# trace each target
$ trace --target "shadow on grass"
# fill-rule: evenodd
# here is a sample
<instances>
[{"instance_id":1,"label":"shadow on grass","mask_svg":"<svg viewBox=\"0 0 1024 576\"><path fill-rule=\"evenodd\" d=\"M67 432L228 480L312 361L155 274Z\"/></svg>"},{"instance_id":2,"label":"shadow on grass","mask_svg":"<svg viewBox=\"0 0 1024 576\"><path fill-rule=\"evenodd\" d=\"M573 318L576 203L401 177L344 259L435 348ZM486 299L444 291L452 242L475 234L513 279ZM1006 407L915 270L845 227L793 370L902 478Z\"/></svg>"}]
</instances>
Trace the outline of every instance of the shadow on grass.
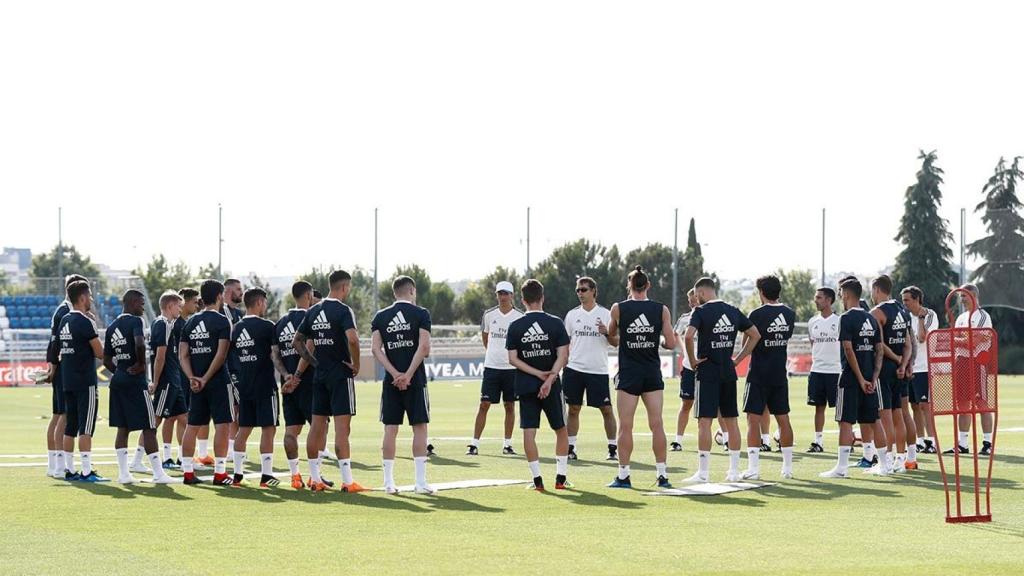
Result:
<instances>
[{"instance_id":1,"label":"shadow on grass","mask_svg":"<svg viewBox=\"0 0 1024 576\"><path fill-rule=\"evenodd\" d=\"M427 504L434 510L469 512L500 513L505 511L505 508L487 506L476 502L444 495L446 492L440 492L431 496L415 496L415 501Z\"/></svg>"},{"instance_id":2,"label":"shadow on grass","mask_svg":"<svg viewBox=\"0 0 1024 576\"><path fill-rule=\"evenodd\" d=\"M576 505L591 506L628 510L635 510L647 507L647 502L615 499L603 492L593 492L574 488L569 490L563 491L548 490L539 494L554 497ZM609 490L623 490L621 489L606 489Z\"/></svg>"},{"instance_id":3,"label":"shadow on grass","mask_svg":"<svg viewBox=\"0 0 1024 576\"><path fill-rule=\"evenodd\" d=\"M1024 539L1024 528L1011 526L998 522L990 523L970 523L961 525L966 529L975 530L999 535L1012 537L1020 539Z\"/></svg>"},{"instance_id":4,"label":"shadow on grass","mask_svg":"<svg viewBox=\"0 0 1024 576\"><path fill-rule=\"evenodd\" d=\"M770 498L782 498L804 500L832 500L849 496L871 496L885 498L903 498L904 494L898 490L894 490L876 486L869 482L861 482L848 480L844 481L827 482L823 481L794 479L762 488L759 492Z\"/></svg>"},{"instance_id":5,"label":"shadow on grass","mask_svg":"<svg viewBox=\"0 0 1024 576\"><path fill-rule=\"evenodd\" d=\"M156 498L179 501L193 500L189 496L180 493L168 485L155 485L151 484L145 485L136 484L124 485L109 482L102 483L69 482L67 486L102 496L106 496L115 499Z\"/></svg>"},{"instance_id":6,"label":"shadow on grass","mask_svg":"<svg viewBox=\"0 0 1024 576\"><path fill-rule=\"evenodd\" d=\"M432 466L450 466L470 468L478 468L481 464L478 462L469 462L452 458L447 458L435 453L435 455L428 458L428 464ZM413 461L413 457L404 456L396 458L399 460Z\"/></svg>"}]
</instances>

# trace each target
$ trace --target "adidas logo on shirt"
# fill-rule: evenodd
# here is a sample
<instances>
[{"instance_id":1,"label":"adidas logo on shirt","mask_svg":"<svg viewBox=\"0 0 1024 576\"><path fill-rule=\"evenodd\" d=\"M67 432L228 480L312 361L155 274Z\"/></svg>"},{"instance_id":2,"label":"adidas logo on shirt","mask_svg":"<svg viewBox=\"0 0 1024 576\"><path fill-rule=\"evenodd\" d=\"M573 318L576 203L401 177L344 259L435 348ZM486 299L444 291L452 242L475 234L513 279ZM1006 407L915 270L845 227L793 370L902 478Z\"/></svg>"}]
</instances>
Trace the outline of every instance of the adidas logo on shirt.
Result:
<instances>
[{"instance_id":1,"label":"adidas logo on shirt","mask_svg":"<svg viewBox=\"0 0 1024 576\"><path fill-rule=\"evenodd\" d=\"M903 313L896 314L896 316L892 324L892 330L897 331L905 331L907 328L907 320Z\"/></svg>"},{"instance_id":2,"label":"adidas logo on shirt","mask_svg":"<svg viewBox=\"0 0 1024 576\"><path fill-rule=\"evenodd\" d=\"M282 344L286 344L290 345L294 338L295 333L295 329L292 323L289 321L283 328L281 333L279 337L279 342Z\"/></svg>"},{"instance_id":3,"label":"adidas logo on shirt","mask_svg":"<svg viewBox=\"0 0 1024 576\"><path fill-rule=\"evenodd\" d=\"M206 339L210 338L210 334L207 329L205 325L205 321L200 321L190 334L189 337L191 340L195 340Z\"/></svg>"},{"instance_id":4,"label":"adidas logo on shirt","mask_svg":"<svg viewBox=\"0 0 1024 576\"><path fill-rule=\"evenodd\" d=\"M726 315L723 314L716 323L713 328L712 332L716 334L720 334L730 332L735 332L735 326L731 322Z\"/></svg>"},{"instance_id":5,"label":"adidas logo on shirt","mask_svg":"<svg viewBox=\"0 0 1024 576\"><path fill-rule=\"evenodd\" d=\"M127 341L121 332L119 328L116 328L111 336L111 345L115 347L123 346L127 346Z\"/></svg>"},{"instance_id":6,"label":"adidas logo on shirt","mask_svg":"<svg viewBox=\"0 0 1024 576\"><path fill-rule=\"evenodd\" d=\"M629 334L654 333L655 329L650 323L644 314L640 314L627 328L626 332Z\"/></svg>"},{"instance_id":7,"label":"adidas logo on shirt","mask_svg":"<svg viewBox=\"0 0 1024 576\"><path fill-rule=\"evenodd\" d=\"M327 330L331 328L331 326L326 316L325 312L321 310L315 319L311 327L314 330Z\"/></svg>"},{"instance_id":8,"label":"adidas logo on shirt","mask_svg":"<svg viewBox=\"0 0 1024 576\"><path fill-rule=\"evenodd\" d=\"M543 341L549 341L549 336L542 329L538 323L534 322L524 335L521 340L522 343L538 342Z\"/></svg>"},{"instance_id":9,"label":"adidas logo on shirt","mask_svg":"<svg viewBox=\"0 0 1024 576\"><path fill-rule=\"evenodd\" d=\"M870 337L875 335L875 330L871 324L870 320L866 319L861 328L858 336L865 337Z\"/></svg>"},{"instance_id":10,"label":"adidas logo on shirt","mask_svg":"<svg viewBox=\"0 0 1024 576\"><path fill-rule=\"evenodd\" d=\"M389 323L386 330L389 333L411 330L411 324L407 322L402 311L398 311Z\"/></svg>"},{"instance_id":11,"label":"adidas logo on shirt","mask_svg":"<svg viewBox=\"0 0 1024 576\"><path fill-rule=\"evenodd\" d=\"M766 330L770 333L784 332L788 331L788 324L783 314L781 312L772 322Z\"/></svg>"},{"instance_id":12,"label":"adidas logo on shirt","mask_svg":"<svg viewBox=\"0 0 1024 576\"><path fill-rule=\"evenodd\" d=\"M254 346L255 344L254 340L251 337L246 328L243 328L236 342L236 348L246 348Z\"/></svg>"},{"instance_id":13,"label":"adidas logo on shirt","mask_svg":"<svg viewBox=\"0 0 1024 576\"><path fill-rule=\"evenodd\" d=\"M60 331L60 340L71 340L72 336L70 328L70 324L65 324Z\"/></svg>"}]
</instances>

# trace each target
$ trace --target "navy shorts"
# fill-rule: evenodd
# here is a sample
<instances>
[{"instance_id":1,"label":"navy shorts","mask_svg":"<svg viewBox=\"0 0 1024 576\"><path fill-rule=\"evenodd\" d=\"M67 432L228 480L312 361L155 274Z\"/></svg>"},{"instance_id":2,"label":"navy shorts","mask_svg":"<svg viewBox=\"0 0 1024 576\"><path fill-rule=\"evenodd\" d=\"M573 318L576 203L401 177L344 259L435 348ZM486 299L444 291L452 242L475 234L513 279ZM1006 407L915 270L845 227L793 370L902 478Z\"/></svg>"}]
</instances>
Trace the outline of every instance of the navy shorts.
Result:
<instances>
[{"instance_id":1,"label":"navy shorts","mask_svg":"<svg viewBox=\"0 0 1024 576\"><path fill-rule=\"evenodd\" d=\"M118 386L112 383L109 389L109 427L114 428L123 428L129 431L149 430L156 428L156 417L152 401L146 387L133 383Z\"/></svg>"},{"instance_id":2,"label":"navy shorts","mask_svg":"<svg viewBox=\"0 0 1024 576\"><path fill-rule=\"evenodd\" d=\"M426 384L425 377L423 382L412 384L404 391L397 388L391 383L391 378L387 377L384 382L382 389L380 411L380 421L385 425L402 425L407 417L409 425L429 424L430 416L429 393Z\"/></svg>"},{"instance_id":3,"label":"navy shorts","mask_svg":"<svg viewBox=\"0 0 1024 576\"><path fill-rule=\"evenodd\" d=\"M909 387L910 389L909 394L910 402L915 404L920 403L929 403L929 384L927 372L919 372L913 374Z\"/></svg>"},{"instance_id":4,"label":"navy shorts","mask_svg":"<svg viewBox=\"0 0 1024 576\"><path fill-rule=\"evenodd\" d=\"M314 379L312 399L313 407L313 414L319 416L354 416L356 412L356 398L354 380L346 371L334 370L325 374L318 371Z\"/></svg>"},{"instance_id":5,"label":"navy shorts","mask_svg":"<svg viewBox=\"0 0 1024 576\"><path fill-rule=\"evenodd\" d=\"M680 383L680 398L684 400L693 400L695 396L695 387L696 373L692 370L683 367Z\"/></svg>"},{"instance_id":6,"label":"navy shorts","mask_svg":"<svg viewBox=\"0 0 1024 576\"><path fill-rule=\"evenodd\" d=\"M808 377L807 400L807 404L813 406L822 406L835 407L837 398L839 374L832 374L811 372Z\"/></svg>"},{"instance_id":7,"label":"navy shorts","mask_svg":"<svg viewBox=\"0 0 1024 576\"><path fill-rule=\"evenodd\" d=\"M98 391L96 386L90 386L85 389L64 391L65 401L65 435L73 438L79 435L94 436L98 407Z\"/></svg>"},{"instance_id":8,"label":"navy shorts","mask_svg":"<svg viewBox=\"0 0 1024 576\"><path fill-rule=\"evenodd\" d=\"M588 407L599 407L611 406L609 379L608 374L596 374L582 372L565 367L562 374L565 399L567 404L575 406L582 406L585 392Z\"/></svg>"},{"instance_id":9,"label":"navy shorts","mask_svg":"<svg viewBox=\"0 0 1024 576\"><path fill-rule=\"evenodd\" d=\"M65 400L63 386L61 379L59 363L57 365L52 384L52 414L61 415L65 413Z\"/></svg>"},{"instance_id":10,"label":"navy shorts","mask_svg":"<svg viewBox=\"0 0 1024 576\"><path fill-rule=\"evenodd\" d=\"M311 377L308 382L304 379L295 390L290 393L282 394L283 413L286 426L301 426L312 422L313 410L313 385Z\"/></svg>"},{"instance_id":11,"label":"navy shorts","mask_svg":"<svg viewBox=\"0 0 1024 576\"><path fill-rule=\"evenodd\" d=\"M504 402L514 402L516 399L514 388L516 369L497 369L485 367L482 380L481 389L481 402L498 403L504 399Z\"/></svg>"},{"instance_id":12,"label":"navy shorts","mask_svg":"<svg viewBox=\"0 0 1024 576\"><path fill-rule=\"evenodd\" d=\"M743 411L748 414L763 414L766 408L771 415L786 415L790 413L788 379L783 376L780 381L773 382L753 381L748 378L745 387L743 403Z\"/></svg>"},{"instance_id":13,"label":"navy shorts","mask_svg":"<svg viewBox=\"0 0 1024 576\"><path fill-rule=\"evenodd\" d=\"M664 390L664 382L659 368L652 370L624 370L620 369L615 378L616 389L635 396L639 396L645 393Z\"/></svg>"},{"instance_id":14,"label":"navy shorts","mask_svg":"<svg viewBox=\"0 0 1024 576\"><path fill-rule=\"evenodd\" d=\"M853 424L872 424L877 421L882 407L882 401L881 388L877 386L873 394L866 394L855 381L844 387L840 387L837 397L835 421Z\"/></svg>"},{"instance_id":15,"label":"navy shorts","mask_svg":"<svg viewBox=\"0 0 1024 576\"><path fill-rule=\"evenodd\" d=\"M565 426L565 399L560 381L556 379L548 395L543 399L538 398L535 392L519 395L520 429L536 429L540 427L541 412L545 415L551 430L559 430Z\"/></svg>"},{"instance_id":16,"label":"navy shorts","mask_svg":"<svg viewBox=\"0 0 1024 576\"><path fill-rule=\"evenodd\" d=\"M278 426L280 407L277 389L258 393L241 395L238 405L237 423L239 427L253 428L274 427Z\"/></svg>"},{"instance_id":17,"label":"navy shorts","mask_svg":"<svg viewBox=\"0 0 1024 576\"><path fill-rule=\"evenodd\" d=\"M162 418L171 418L188 413L188 407L186 403L186 392L181 387L165 383L157 388L153 398L154 410L157 417Z\"/></svg>"},{"instance_id":18,"label":"navy shorts","mask_svg":"<svg viewBox=\"0 0 1024 576\"><path fill-rule=\"evenodd\" d=\"M738 418L737 395L737 380L722 380L715 370L707 370L705 374L698 370L695 381L695 403L697 407L694 418L714 418L720 415L724 418Z\"/></svg>"},{"instance_id":19,"label":"navy shorts","mask_svg":"<svg viewBox=\"0 0 1024 576\"><path fill-rule=\"evenodd\" d=\"M188 415L188 425L195 426L207 426L212 418L215 424L228 424L235 420L233 396L230 384L226 379L217 379L210 382L199 392L192 392Z\"/></svg>"}]
</instances>

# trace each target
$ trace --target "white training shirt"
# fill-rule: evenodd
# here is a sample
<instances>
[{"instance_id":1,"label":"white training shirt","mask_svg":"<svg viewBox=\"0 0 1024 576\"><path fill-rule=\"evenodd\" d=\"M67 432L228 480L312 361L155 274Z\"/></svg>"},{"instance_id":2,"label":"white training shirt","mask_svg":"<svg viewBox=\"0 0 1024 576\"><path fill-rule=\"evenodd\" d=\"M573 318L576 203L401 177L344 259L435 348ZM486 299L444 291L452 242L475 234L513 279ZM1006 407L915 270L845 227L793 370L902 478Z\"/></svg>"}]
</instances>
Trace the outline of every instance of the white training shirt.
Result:
<instances>
[{"instance_id":1,"label":"white training shirt","mask_svg":"<svg viewBox=\"0 0 1024 576\"><path fill-rule=\"evenodd\" d=\"M482 318L481 327L481 332L489 334L484 364L485 368L508 370L515 369L509 362L509 354L506 348L506 336L510 324L525 314L513 307L507 314L503 314L498 306L486 310Z\"/></svg>"},{"instance_id":2,"label":"white training shirt","mask_svg":"<svg viewBox=\"0 0 1024 576\"><path fill-rule=\"evenodd\" d=\"M581 305L575 308L568 313L564 320L566 330L570 336L570 347L567 367L579 372L608 375L608 342L606 336L598 331L597 322L598 318L607 329L611 320L610 311L602 306L597 305L588 312Z\"/></svg>"},{"instance_id":3,"label":"white training shirt","mask_svg":"<svg viewBox=\"0 0 1024 576\"><path fill-rule=\"evenodd\" d=\"M682 360L682 365L684 369L692 371L692 367L690 364L689 358L685 350L685 344L683 339L688 328L690 319L692 315L692 311L682 314L676 324L674 330L678 338L679 346L681 348Z\"/></svg>"},{"instance_id":4,"label":"white training shirt","mask_svg":"<svg viewBox=\"0 0 1024 576\"><path fill-rule=\"evenodd\" d=\"M914 338L917 343L917 353L913 367L913 373L928 373L928 362L927 337L923 343L919 337L921 330L921 320L917 317L913 317L911 321L911 330ZM925 308L924 323L925 331L929 333L938 328L938 320L937 315L933 310Z\"/></svg>"},{"instance_id":5,"label":"white training shirt","mask_svg":"<svg viewBox=\"0 0 1024 576\"><path fill-rule=\"evenodd\" d=\"M992 323L991 316L982 309L974 310L970 323L972 328L993 328ZM986 340L981 341L975 341L974 354L991 350L991 342ZM958 316L955 322L955 327L960 328L965 328L968 324L968 312L965 311Z\"/></svg>"},{"instance_id":6,"label":"white training shirt","mask_svg":"<svg viewBox=\"0 0 1024 576\"><path fill-rule=\"evenodd\" d=\"M811 318L808 323L808 333L811 344L812 363L811 372L827 374L840 374L841 370L839 334L840 315L833 313L827 319L818 314Z\"/></svg>"}]
</instances>

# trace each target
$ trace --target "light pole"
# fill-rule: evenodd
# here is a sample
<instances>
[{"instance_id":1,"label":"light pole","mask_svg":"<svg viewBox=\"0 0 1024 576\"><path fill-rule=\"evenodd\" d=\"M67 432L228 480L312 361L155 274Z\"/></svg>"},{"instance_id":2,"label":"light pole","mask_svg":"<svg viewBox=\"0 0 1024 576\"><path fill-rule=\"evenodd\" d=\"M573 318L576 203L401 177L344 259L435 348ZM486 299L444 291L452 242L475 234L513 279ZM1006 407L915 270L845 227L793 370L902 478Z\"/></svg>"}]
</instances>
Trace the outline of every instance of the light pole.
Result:
<instances>
[{"instance_id":1,"label":"light pole","mask_svg":"<svg viewBox=\"0 0 1024 576\"><path fill-rule=\"evenodd\" d=\"M672 257L672 289L671 304L672 316L671 321L676 323L678 302L678 207L674 211L674 239ZM672 355L672 363L671 372L672 376L676 376L677 356L677 349L673 346Z\"/></svg>"}]
</instances>

